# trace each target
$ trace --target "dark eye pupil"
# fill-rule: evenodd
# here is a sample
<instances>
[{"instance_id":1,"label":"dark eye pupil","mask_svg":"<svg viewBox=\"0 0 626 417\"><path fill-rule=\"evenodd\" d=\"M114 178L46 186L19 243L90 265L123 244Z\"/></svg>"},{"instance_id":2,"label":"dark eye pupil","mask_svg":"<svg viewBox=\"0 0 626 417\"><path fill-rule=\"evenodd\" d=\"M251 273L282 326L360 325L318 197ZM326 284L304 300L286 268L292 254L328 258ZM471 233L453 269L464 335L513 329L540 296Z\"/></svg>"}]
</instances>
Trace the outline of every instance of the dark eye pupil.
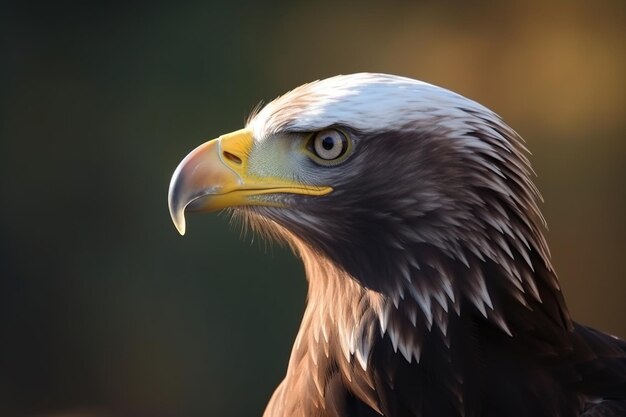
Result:
<instances>
[{"instance_id":1,"label":"dark eye pupil","mask_svg":"<svg viewBox=\"0 0 626 417\"><path fill-rule=\"evenodd\" d=\"M331 150L334 146L335 142L332 137L328 136L322 140L322 147L326 150Z\"/></svg>"}]
</instances>

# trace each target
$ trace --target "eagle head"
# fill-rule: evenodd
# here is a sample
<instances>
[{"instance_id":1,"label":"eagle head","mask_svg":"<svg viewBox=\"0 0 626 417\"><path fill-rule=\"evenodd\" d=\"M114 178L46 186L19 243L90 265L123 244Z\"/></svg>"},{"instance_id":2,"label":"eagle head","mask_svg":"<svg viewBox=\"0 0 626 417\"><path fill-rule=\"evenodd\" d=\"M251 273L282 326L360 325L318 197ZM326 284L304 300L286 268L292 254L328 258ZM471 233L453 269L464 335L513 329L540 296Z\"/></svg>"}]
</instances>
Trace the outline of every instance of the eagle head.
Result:
<instances>
[{"instance_id":1,"label":"eagle head","mask_svg":"<svg viewBox=\"0 0 626 417\"><path fill-rule=\"evenodd\" d=\"M445 89L412 79L384 74L361 73L334 77L303 85L278 98L250 117L245 128L210 141L193 150L178 166L170 184L169 205L171 216L180 233L185 233L185 212L208 211L231 207L254 227L307 249L335 264L363 286L393 296L403 296L416 271L423 271L420 285L442 289L453 297L457 289L451 278L429 277L429 269L439 268L442 258L457 261L468 267L472 261L490 259L499 265L523 260L532 265L530 252L538 253L549 268L547 249L542 236L542 219L536 203L539 195L529 177L532 172L520 137L493 112L475 102Z\"/></svg>"}]
</instances>

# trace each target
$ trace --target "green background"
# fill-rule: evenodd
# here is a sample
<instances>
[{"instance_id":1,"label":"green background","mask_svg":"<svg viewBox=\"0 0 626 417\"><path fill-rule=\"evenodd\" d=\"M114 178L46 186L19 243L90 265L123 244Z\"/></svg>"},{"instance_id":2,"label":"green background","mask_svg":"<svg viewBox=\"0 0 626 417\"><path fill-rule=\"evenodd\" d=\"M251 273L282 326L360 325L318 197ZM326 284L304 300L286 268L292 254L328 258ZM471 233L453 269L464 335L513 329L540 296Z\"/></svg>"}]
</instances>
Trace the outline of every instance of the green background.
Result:
<instances>
[{"instance_id":1,"label":"green background","mask_svg":"<svg viewBox=\"0 0 626 417\"><path fill-rule=\"evenodd\" d=\"M0 416L78 417L123 416L259 416L274 388L281 380L304 305L306 285L299 262L284 248L243 240L222 214L191 217L187 237L179 237L170 221L166 201L169 176L188 151L205 140L242 127L249 111L261 100L267 101L301 83L341 73L379 71L414 77L453 89L496 110L527 140L545 202L542 207L551 228L547 235L572 314L577 320L626 337L626 313L626 140L626 15L623 1L401 2L229 2L2 2L0 6L0 192Z\"/></svg>"}]
</instances>

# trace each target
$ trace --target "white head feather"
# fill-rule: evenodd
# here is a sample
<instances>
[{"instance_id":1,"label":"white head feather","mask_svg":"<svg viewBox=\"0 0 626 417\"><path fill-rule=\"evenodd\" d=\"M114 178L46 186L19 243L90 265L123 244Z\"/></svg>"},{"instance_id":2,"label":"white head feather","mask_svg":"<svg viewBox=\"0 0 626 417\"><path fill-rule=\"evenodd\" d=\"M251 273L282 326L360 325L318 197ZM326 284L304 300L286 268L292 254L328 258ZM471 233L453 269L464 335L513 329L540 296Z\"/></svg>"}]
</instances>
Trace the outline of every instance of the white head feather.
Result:
<instances>
[{"instance_id":1,"label":"white head feather","mask_svg":"<svg viewBox=\"0 0 626 417\"><path fill-rule=\"evenodd\" d=\"M419 123L423 120L445 115L437 113L445 109L446 120L465 120L467 116L466 109L482 112L497 119L497 116L483 106L451 91L417 80L393 75L372 73L358 73L347 75L341 75L302 85L271 102L249 120L248 126L253 131L255 138L259 140L283 130L300 131L316 131L335 125L347 125L364 133L406 128Z\"/></svg>"}]
</instances>

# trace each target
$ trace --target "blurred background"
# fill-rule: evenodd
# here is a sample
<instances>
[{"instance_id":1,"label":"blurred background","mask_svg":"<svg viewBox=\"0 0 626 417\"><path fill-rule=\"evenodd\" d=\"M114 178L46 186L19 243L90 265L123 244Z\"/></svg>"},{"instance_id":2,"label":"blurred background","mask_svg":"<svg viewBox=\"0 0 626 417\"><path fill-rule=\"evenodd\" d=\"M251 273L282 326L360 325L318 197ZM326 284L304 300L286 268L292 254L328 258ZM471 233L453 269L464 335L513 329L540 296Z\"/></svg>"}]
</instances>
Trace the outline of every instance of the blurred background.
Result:
<instances>
[{"instance_id":1,"label":"blurred background","mask_svg":"<svg viewBox=\"0 0 626 417\"><path fill-rule=\"evenodd\" d=\"M329 1L259 2L234 0L226 2L2 2L0 6L1 59L0 84L0 416L50 417L260 415L275 386L281 381L305 301L305 282L300 264L286 249L244 241L220 214L191 217L188 235L180 238L170 221L166 201L169 176L188 151L205 140L242 127L248 112L261 100L267 101L301 83L341 73L376 71L409 76L450 88L495 109L527 140L545 202L542 206L550 228L547 236L572 314L579 321L626 338L626 113L626 4L622 0L471 2L364 2L339 4Z\"/></svg>"}]
</instances>

